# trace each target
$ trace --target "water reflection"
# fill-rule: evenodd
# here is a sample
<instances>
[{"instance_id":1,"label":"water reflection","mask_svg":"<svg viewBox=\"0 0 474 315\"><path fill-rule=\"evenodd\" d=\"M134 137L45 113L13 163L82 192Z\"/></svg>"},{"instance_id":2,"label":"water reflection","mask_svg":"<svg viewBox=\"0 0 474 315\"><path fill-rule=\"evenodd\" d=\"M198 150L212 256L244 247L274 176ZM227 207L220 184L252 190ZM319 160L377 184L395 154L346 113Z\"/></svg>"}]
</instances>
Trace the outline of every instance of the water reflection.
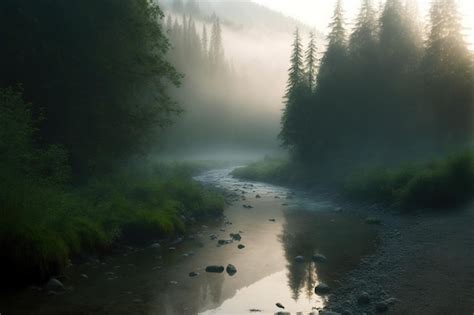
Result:
<instances>
[{"instance_id":1,"label":"water reflection","mask_svg":"<svg viewBox=\"0 0 474 315\"><path fill-rule=\"evenodd\" d=\"M279 236L284 249L288 272L288 284L291 289L294 300L298 300L303 292L308 298L314 295L314 288L319 282L323 282L332 287L337 287L339 277L356 266L361 257L371 252L375 245L375 232L367 228L362 220L345 215L329 212L320 212L301 210L288 210L284 212L285 223L283 227L283 233ZM316 263L311 260L312 256L318 253L324 254L329 260L324 263ZM304 262L295 261L295 256L304 256Z\"/></svg>"}]
</instances>

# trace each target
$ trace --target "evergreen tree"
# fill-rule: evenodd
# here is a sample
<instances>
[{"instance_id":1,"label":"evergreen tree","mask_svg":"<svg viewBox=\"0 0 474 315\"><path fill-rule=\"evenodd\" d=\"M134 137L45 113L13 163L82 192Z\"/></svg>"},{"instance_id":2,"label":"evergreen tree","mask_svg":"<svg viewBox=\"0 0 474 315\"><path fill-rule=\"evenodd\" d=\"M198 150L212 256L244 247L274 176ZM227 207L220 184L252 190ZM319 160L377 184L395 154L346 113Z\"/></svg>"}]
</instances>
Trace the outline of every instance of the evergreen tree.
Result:
<instances>
[{"instance_id":1,"label":"evergreen tree","mask_svg":"<svg viewBox=\"0 0 474 315\"><path fill-rule=\"evenodd\" d=\"M472 104L473 100L473 92L472 88L473 80L472 55L469 51L463 37L458 11L454 0L437 0L432 3L430 14L430 30L427 42L427 48L423 62L424 76L428 93L427 98L434 116L433 126L438 136L439 144L443 146L450 142L454 143L468 139L472 140L473 132L472 120L474 109Z\"/></svg>"},{"instance_id":2,"label":"evergreen tree","mask_svg":"<svg viewBox=\"0 0 474 315\"><path fill-rule=\"evenodd\" d=\"M282 129L279 136L284 146L295 148L297 142L298 126L298 118L301 112L299 105L300 101L298 96L301 94L305 79L303 55L303 49L300 34L297 28L294 34L294 41L292 47L292 53L290 61L290 66L288 72L288 79L286 93L284 98L285 102L285 107L282 118Z\"/></svg>"},{"instance_id":3,"label":"evergreen tree","mask_svg":"<svg viewBox=\"0 0 474 315\"><path fill-rule=\"evenodd\" d=\"M222 34L219 17L215 17L213 20L209 52L209 58L212 71L216 71L223 66L224 62L224 52L222 40Z\"/></svg>"},{"instance_id":4,"label":"evergreen tree","mask_svg":"<svg viewBox=\"0 0 474 315\"><path fill-rule=\"evenodd\" d=\"M330 32L327 38L328 44L326 51L323 57L318 75L318 83L326 78L332 77L332 74L342 67L346 57L346 32L344 24L344 20L342 4L342 0L338 0L335 7L333 16L329 26Z\"/></svg>"},{"instance_id":5,"label":"evergreen tree","mask_svg":"<svg viewBox=\"0 0 474 315\"><path fill-rule=\"evenodd\" d=\"M317 57L316 53L317 53L315 41L315 36L313 32L310 32L310 37L307 49L305 53L305 58L307 82L308 88L312 91L315 87L316 80L317 62Z\"/></svg>"},{"instance_id":6,"label":"evergreen tree","mask_svg":"<svg viewBox=\"0 0 474 315\"><path fill-rule=\"evenodd\" d=\"M363 0L356 22L355 27L350 37L349 46L349 51L354 62L365 62L369 61L373 62L375 59L375 54L377 47L378 33L378 29L376 13L371 0Z\"/></svg>"},{"instance_id":7,"label":"evergreen tree","mask_svg":"<svg viewBox=\"0 0 474 315\"><path fill-rule=\"evenodd\" d=\"M208 41L207 28L205 24L203 24L202 37L202 47L203 57L206 59L208 56Z\"/></svg>"}]
</instances>

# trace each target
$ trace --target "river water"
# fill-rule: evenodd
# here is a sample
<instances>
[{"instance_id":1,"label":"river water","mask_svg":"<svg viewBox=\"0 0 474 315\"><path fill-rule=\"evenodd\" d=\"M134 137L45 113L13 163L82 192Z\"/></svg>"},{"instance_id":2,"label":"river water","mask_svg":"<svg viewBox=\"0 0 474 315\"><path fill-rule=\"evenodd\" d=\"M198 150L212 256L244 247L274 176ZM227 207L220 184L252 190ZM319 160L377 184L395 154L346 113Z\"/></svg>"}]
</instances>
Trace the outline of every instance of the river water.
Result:
<instances>
[{"instance_id":1,"label":"river water","mask_svg":"<svg viewBox=\"0 0 474 315\"><path fill-rule=\"evenodd\" d=\"M53 295L31 288L5 294L0 297L0 314L154 314L165 315L188 314L272 314L283 310L277 307L276 303L283 305L286 312L308 314L324 307L327 297L315 295L314 288L321 281L333 288L337 287L342 276L356 266L362 257L374 251L376 244L375 231L360 218L349 214L351 209L340 209L326 196L310 196L304 193L263 183L247 182L235 179L230 174L232 168L209 171L195 178L200 182L227 190L234 194L234 200L225 212L225 218L204 223L194 228L181 242L158 249L150 248L132 248L69 267L64 282L67 289L64 293ZM207 265L226 265L233 264L238 272L232 276L225 273L205 273ZM243 239L221 246L209 236L215 234L220 239L230 239L229 233L239 233ZM328 262L315 264L310 257L315 253L325 254ZM295 262L295 256L304 256L304 262ZM189 272L196 272L198 276L190 277ZM240 243L246 248L238 249ZM243 208L249 204L252 208Z\"/></svg>"}]
</instances>

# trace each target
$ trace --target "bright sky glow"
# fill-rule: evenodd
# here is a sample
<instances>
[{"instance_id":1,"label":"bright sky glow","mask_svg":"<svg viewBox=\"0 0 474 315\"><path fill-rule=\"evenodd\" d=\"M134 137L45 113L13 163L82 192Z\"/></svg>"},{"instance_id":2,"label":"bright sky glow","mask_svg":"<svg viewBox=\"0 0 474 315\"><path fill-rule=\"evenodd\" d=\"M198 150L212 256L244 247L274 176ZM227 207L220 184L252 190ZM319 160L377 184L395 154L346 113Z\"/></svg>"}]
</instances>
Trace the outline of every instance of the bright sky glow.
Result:
<instances>
[{"instance_id":1,"label":"bright sky glow","mask_svg":"<svg viewBox=\"0 0 474 315\"><path fill-rule=\"evenodd\" d=\"M288 16L294 17L324 32L325 32L331 17L336 0L251 0L257 3L264 5L275 10L279 11ZM466 39L473 48L474 46L474 0L458 0L459 7L459 11L463 19L463 25L465 28ZM343 5L348 19L349 25L358 12L361 0L343 0ZM419 2L418 3L420 17L427 18L431 0L410 0ZM374 0L374 4L379 5L379 0Z\"/></svg>"}]
</instances>

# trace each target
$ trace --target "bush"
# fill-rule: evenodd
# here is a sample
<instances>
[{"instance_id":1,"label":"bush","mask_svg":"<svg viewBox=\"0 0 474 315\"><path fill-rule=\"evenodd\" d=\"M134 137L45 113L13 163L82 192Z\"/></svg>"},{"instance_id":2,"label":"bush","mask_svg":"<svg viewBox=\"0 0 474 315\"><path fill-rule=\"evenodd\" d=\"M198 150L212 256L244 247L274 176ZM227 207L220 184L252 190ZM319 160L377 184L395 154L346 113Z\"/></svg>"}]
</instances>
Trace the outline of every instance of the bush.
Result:
<instances>
[{"instance_id":1,"label":"bush","mask_svg":"<svg viewBox=\"0 0 474 315\"><path fill-rule=\"evenodd\" d=\"M423 165L405 167L397 169L380 169L356 173L348 178L344 186L344 191L349 197L372 202L379 202L408 209L416 207L437 208L444 208L457 206L469 201L474 195L474 152L466 152L449 157L443 160L434 161Z\"/></svg>"}]
</instances>

